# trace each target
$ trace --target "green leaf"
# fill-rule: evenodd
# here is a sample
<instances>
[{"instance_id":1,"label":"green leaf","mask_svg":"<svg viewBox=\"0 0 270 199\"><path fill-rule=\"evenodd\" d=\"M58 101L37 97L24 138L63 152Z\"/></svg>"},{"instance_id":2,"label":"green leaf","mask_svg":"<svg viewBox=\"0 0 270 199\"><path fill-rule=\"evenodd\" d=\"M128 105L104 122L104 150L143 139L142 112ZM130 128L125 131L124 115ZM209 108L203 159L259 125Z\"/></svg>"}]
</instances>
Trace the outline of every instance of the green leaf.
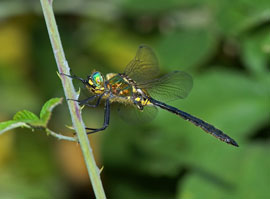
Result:
<instances>
[{"instance_id":1,"label":"green leaf","mask_svg":"<svg viewBox=\"0 0 270 199\"><path fill-rule=\"evenodd\" d=\"M14 115L13 119L14 121L18 121L28 123L35 122L39 120L39 118L33 113L27 110L23 110L18 112Z\"/></svg>"},{"instance_id":2,"label":"green leaf","mask_svg":"<svg viewBox=\"0 0 270 199\"><path fill-rule=\"evenodd\" d=\"M224 1L219 1L218 8L216 12L216 16L214 16L216 22L219 27L219 30L226 35L238 35L243 32L251 28L268 21L269 20L270 12L269 8L270 6L270 0L261 0L259 3L251 0L238 0L232 1L222 0Z\"/></svg>"},{"instance_id":3,"label":"green leaf","mask_svg":"<svg viewBox=\"0 0 270 199\"><path fill-rule=\"evenodd\" d=\"M247 147L240 149L240 151L236 151L224 159L223 160L223 155L227 152L223 151L219 158L214 158L216 159L208 164L213 166L207 171L200 168L200 169L193 170L192 174L186 178L186 180L181 187L181 191L179 194L178 198L191 198L195 199L204 198L214 198L218 199L227 198L249 199L258 198L269 198L270 196L269 188L270 180L270 161L268 157L269 155L269 144L258 143L253 145L251 144Z\"/></svg>"},{"instance_id":4,"label":"green leaf","mask_svg":"<svg viewBox=\"0 0 270 199\"><path fill-rule=\"evenodd\" d=\"M269 51L270 42L269 41L270 29L266 30L264 30L259 32L252 35L247 35L244 39L242 43L242 47L243 49L242 54L242 58L246 67L250 70L251 73L255 75L264 75L268 73L268 69Z\"/></svg>"},{"instance_id":5,"label":"green leaf","mask_svg":"<svg viewBox=\"0 0 270 199\"><path fill-rule=\"evenodd\" d=\"M211 56L212 56L217 46L217 36L213 33L207 29L198 29L194 30L176 30L175 32L162 36L157 44L157 49L159 57L161 63L161 67L166 67L166 70L184 70L188 68L198 66L202 63L206 61ZM190 45L195 44L197 45Z\"/></svg>"},{"instance_id":6,"label":"green leaf","mask_svg":"<svg viewBox=\"0 0 270 199\"><path fill-rule=\"evenodd\" d=\"M14 120L10 120L10 121L1 122L0 125L0 134L1 134L9 130L19 127L24 127L31 128L30 126L23 122L15 121Z\"/></svg>"},{"instance_id":7,"label":"green leaf","mask_svg":"<svg viewBox=\"0 0 270 199\"><path fill-rule=\"evenodd\" d=\"M27 110L23 110L18 112L14 115L13 120L13 121L22 122L24 122L26 124L30 124L32 126L41 127L39 126L44 126L39 118L33 113Z\"/></svg>"},{"instance_id":8,"label":"green leaf","mask_svg":"<svg viewBox=\"0 0 270 199\"><path fill-rule=\"evenodd\" d=\"M40 113L40 119L44 126L46 126L51 116L53 108L58 105L62 103L62 98L53 98L49 100L43 105L43 106Z\"/></svg>"},{"instance_id":9,"label":"green leaf","mask_svg":"<svg viewBox=\"0 0 270 199\"><path fill-rule=\"evenodd\" d=\"M62 102L62 98L53 98L49 100L44 104L40 113L40 118L33 113L27 110L23 110L18 112L14 115L13 120L2 122L0 124L0 134L1 134L9 130L19 127L25 127L29 128L36 127L44 127L46 128L48 122L51 116L53 108Z\"/></svg>"}]
</instances>

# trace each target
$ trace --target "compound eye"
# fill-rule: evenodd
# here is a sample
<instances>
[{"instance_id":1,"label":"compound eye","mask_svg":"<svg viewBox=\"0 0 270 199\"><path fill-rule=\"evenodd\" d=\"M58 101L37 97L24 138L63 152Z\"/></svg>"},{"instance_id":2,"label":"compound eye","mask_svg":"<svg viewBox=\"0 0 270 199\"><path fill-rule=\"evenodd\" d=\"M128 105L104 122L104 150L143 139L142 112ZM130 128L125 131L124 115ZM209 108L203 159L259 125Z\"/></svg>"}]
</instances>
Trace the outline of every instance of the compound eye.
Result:
<instances>
[{"instance_id":1,"label":"compound eye","mask_svg":"<svg viewBox=\"0 0 270 199\"><path fill-rule=\"evenodd\" d=\"M94 84L98 87L102 85L103 85L104 80L103 77L100 72L94 72L92 75L92 80Z\"/></svg>"}]
</instances>

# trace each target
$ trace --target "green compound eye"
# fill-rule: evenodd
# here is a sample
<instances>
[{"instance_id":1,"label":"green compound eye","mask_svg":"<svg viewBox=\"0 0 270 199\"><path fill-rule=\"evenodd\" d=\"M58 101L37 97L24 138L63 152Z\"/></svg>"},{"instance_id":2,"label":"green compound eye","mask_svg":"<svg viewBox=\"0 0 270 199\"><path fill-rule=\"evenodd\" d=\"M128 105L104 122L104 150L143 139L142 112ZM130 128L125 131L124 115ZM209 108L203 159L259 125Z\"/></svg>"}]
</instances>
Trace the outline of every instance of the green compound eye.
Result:
<instances>
[{"instance_id":1,"label":"green compound eye","mask_svg":"<svg viewBox=\"0 0 270 199\"><path fill-rule=\"evenodd\" d=\"M93 83L97 86L101 86L103 83L104 82L103 77L100 72L97 72L93 73L92 77Z\"/></svg>"}]
</instances>

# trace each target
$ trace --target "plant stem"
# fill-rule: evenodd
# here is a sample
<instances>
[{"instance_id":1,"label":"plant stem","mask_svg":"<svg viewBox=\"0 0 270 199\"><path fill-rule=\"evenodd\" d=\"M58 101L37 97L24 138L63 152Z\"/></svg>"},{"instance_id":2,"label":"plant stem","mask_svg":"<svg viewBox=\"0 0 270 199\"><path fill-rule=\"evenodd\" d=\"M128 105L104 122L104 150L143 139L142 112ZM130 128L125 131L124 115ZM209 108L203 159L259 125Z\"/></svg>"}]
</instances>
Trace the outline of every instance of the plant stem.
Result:
<instances>
[{"instance_id":1,"label":"plant stem","mask_svg":"<svg viewBox=\"0 0 270 199\"><path fill-rule=\"evenodd\" d=\"M59 139L60 140L64 140L69 141L76 142L79 140L75 137L72 137L59 134L54 132L47 128L44 130L50 135Z\"/></svg>"},{"instance_id":2,"label":"plant stem","mask_svg":"<svg viewBox=\"0 0 270 199\"><path fill-rule=\"evenodd\" d=\"M86 165L91 181L95 194L96 198L101 199L106 198L105 194L100 177L100 170L96 165L90 144L85 130L85 126L82 119L80 108L77 102L69 100L68 105L72 120L73 126L77 134ZM71 74L69 68L68 63L65 57L55 19L52 7L52 0L40 0L47 27L51 43L56 61L59 73ZM77 99L77 95L76 93L71 79L65 76L61 76L62 83L64 90L65 95L67 99Z\"/></svg>"}]
</instances>

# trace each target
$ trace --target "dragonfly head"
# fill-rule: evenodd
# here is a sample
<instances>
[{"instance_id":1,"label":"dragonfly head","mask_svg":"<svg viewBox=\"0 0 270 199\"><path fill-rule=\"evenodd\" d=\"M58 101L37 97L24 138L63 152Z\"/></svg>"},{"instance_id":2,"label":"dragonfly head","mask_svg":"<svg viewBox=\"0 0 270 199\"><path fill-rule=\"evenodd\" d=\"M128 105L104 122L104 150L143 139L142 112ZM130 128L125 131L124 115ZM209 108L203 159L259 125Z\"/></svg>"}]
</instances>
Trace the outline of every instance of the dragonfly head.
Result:
<instances>
[{"instance_id":1,"label":"dragonfly head","mask_svg":"<svg viewBox=\"0 0 270 199\"><path fill-rule=\"evenodd\" d=\"M102 74L100 72L96 71L92 73L91 76L88 76L88 81L90 88L90 89L93 93L97 93L98 94L103 93L105 88L104 87L104 78Z\"/></svg>"}]
</instances>

